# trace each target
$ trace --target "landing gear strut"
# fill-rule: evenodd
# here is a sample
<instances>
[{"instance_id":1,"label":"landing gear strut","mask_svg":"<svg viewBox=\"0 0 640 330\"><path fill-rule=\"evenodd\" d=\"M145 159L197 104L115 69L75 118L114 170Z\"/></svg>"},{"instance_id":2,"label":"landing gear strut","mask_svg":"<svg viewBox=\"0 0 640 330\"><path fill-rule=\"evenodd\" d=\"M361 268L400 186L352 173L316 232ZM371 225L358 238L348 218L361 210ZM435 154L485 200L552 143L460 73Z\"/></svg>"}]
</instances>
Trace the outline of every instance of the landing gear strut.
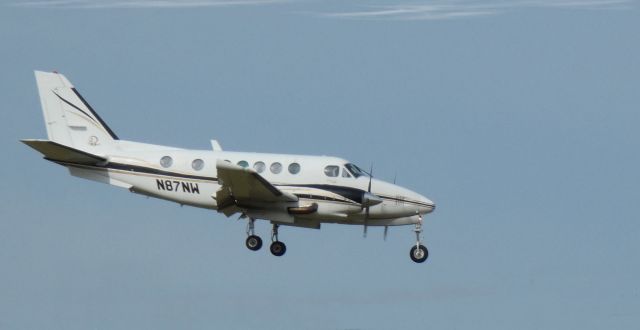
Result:
<instances>
[{"instance_id":1,"label":"landing gear strut","mask_svg":"<svg viewBox=\"0 0 640 330\"><path fill-rule=\"evenodd\" d=\"M415 226L414 232L416 233L416 244L411 248L410 253L411 260L417 263L421 263L425 261L428 257L428 251L425 246L421 244L421 238L420 236L422 232L422 216L420 216L419 221Z\"/></svg>"},{"instance_id":2,"label":"landing gear strut","mask_svg":"<svg viewBox=\"0 0 640 330\"><path fill-rule=\"evenodd\" d=\"M246 244L247 248L253 251L255 251L259 250L262 246L262 240L259 236L255 235L254 227L255 219L251 218L250 217L247 227L247 231L246 231L248 236L246 240Z\"/></svg>"},{"instance_id":3,"label":"landing gear strut","mask_svg":"<svg viewBox=\"0 0 640 330\"><path fill-rule=\"evenodd\" d=\"M285 254L286 250L286 245L278 240L278 229L279 225L275 224L273 224L272 231L272 235L271 237L272 243L270 247L270 252L275 256L281 256Z\"/></svg>"}]
</instances>

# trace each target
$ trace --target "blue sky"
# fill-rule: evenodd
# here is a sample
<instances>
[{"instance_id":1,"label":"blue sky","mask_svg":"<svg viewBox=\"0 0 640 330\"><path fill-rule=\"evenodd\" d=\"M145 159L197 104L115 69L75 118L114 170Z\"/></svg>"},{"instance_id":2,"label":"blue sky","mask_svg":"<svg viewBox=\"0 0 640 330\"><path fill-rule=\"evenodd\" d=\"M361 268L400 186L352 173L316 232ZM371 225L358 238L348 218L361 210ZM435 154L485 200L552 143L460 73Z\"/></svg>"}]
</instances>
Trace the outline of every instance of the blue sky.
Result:
<instances>
[{"instance_id":1,"label":"blue sky","mask_svg":"<svg viewBox=\"0 0 640 330\"><path fill-rule=\"evenodd\" d=\"M59 1L0 1L0 88L3 100L1 140L3 184L0 189L0 329L248 329L468 329L635 329L639 323L640 229L637 212L640 157L637 152L640 118L640 21L636 1L581 0L561 1L225 1L63 0ZM287 256L276 259L265 250L254 254L244 247L244 223L211 212L144 198L115 188L70 177L63 168L44 161L18 139L46 137L32 70L63 71L121 138L204 150L215 137L228 150L337 155L366 166L373 161L378 177L398 182L433 199L439 207L426 221L425 241L432 254L426 264L416 265L409 261L408 251L414 239L410 227L392 228L386 243L379 228L370 229L368 239L362 239L362 228L328 225L318 231L284 227L279 234L288 247ZM266 239L270 226L261 222L257 231Z\"/></svg>"}]
</instances>

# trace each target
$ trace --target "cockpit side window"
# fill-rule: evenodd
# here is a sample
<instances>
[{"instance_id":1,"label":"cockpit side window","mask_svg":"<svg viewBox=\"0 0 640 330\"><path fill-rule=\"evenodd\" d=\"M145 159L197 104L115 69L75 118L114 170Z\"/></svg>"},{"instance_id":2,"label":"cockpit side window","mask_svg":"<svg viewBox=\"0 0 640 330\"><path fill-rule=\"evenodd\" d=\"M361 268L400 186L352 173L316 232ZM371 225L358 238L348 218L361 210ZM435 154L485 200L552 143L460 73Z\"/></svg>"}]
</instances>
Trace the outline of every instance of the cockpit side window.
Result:
<instances>
[{"instance_id":1,"label":"cockpit side window","mask_svg":"<svg viewBox=\"0 0 640 330\"><path fill-rule=\"evenodd\" d=\"M351 175L346 168L343 168L342 171L342 177L345 178L349 178L353 177Z\"/></svg>"},{"instance_id":2,"label":"cockpit side window","mask_svg":"<svg viewBox=\"0 0 640 330\"><path fill-rule=\"evenodd\" d=\"M338 166L333 165L329 165L324 168L324 173L329 177L336 177L339 175L340 167Z\"/></svg>"},{"instance_id":3,"label":"cockpit side window","mask_svg":"<svg viewBox=\"0 0 640 330\"><path fill-rule=\"evenodd\" d=\"M348 169L351 174L356 178L360 177L361 176L368 176L367 172L364 171L354 164L350 163L346 164L345 165L346 169Z\"/></svg>"}]
</instances>

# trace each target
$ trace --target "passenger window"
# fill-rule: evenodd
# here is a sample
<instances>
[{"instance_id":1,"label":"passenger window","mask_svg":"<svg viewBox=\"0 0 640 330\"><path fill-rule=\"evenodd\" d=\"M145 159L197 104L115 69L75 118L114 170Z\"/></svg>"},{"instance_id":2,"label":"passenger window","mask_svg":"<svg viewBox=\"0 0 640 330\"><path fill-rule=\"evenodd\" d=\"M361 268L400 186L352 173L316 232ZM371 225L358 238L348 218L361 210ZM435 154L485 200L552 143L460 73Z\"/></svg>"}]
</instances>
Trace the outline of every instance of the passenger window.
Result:
<instances>
[{"instance_id":1,"label":"passenger window","mask_svg":"<svg viewBox=\"0 0 640 330\"><path fill-rule=\"evenodd\" d=\"M300 165L297 163L291 163L288 167L288 169L289 173L294 174L294 175L299 173L300 171Z\"/></svg>"},{"instance_id":2,"label":"passenger window","mask_svg":"<svg viewBox=\"0 0 640 330\"><path fill-rule=\"evenodd\" d=\"M266 167L265 163L261 161L259 161L255 163L253 167L256 171L258 173L263 173Z\"/></svg>"},{"instance_id":3,"label":"passenger window","mask_svg":"<svg viewBox=\"0 0 640 330\"><path fill-rule=\"evenodd\" d=\"M196 159L192 161L192 168L197 171L199 171L203 169L204 165L204 161L201 159Z\"/></svg>"},{"instance_id":4,"label":"passenger window","mask_svg":"<svg viewBox=\"0 0 640 330\"><path fill-rule=\"evenodd\" d=\"M345 178L350 178L351 176L348 171L344 168L342 170L342 177Z\"/></svg>"},{"instance_id":5,"label":"passenger window","mask_svg":"<svg viewBox=\"0 0 640 330\"><path fill-rule=\"evenodd\" d=\"M172 158L169 156L164 156L160 159L160 163L162 167L167 168L171 166L173 162Z\"/></svg>"},{"instance_id":6,"label":"passenger window","mask_svg":"<svg viewBox=\"0 0 640 330\"><path fill-rule=\"evenodd\" d=\"M270 171L275 174L279 174L282 170L282 166L281 163L277 162L273 162L270 167Z\"/></svg>"},{"instance_id":7,"label":"passenger window","mask_svg":"<svg viewBox=\"0 0 640 330\"><path fill-rule=\"evenodd\" d=\"M241 166L241 167L245 168L249 167L249 165L247 161L242 160L238 162L237 165Z\"/></svg>"},{"instance_id":8,"label":"passenger window","mask_svg":"<svg viewBox=\"0 0 640 330\"><path fill-rule=\"evenodd\" d=\"M340 167L333 165L329 165L324 168L324 173L329 177L337 177L339 174Z\"/></svg>"}]
</instances>

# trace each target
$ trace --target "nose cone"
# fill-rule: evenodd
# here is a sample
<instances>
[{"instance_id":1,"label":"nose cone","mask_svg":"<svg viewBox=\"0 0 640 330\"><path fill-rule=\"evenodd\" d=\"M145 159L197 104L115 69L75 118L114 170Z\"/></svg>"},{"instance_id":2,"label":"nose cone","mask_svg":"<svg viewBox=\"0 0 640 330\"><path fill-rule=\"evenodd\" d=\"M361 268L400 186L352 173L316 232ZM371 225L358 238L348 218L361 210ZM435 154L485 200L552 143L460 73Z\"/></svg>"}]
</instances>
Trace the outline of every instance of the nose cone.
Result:
<instances>
[{"instance_id":1,"label":"nose cone","mask_svg":"<svg viewBox=\"0 0 640 330\"><path fill-rule=\"evenodd\" d=\"M379 180L373 179L374 184L372 186L373 190L372 192L395 202L398 207L402 207L405 211L414 215L417 213L421 215L427 214L433 212L435 209L435 203L428 198L420 194L400 186Z\"/></svg>"},{"instance_id":2,"label":"nose cone","mask_svg":"<svg viewBox=\"0 0 640 330\"><path fill-rule=\"evenodd\" d=\"M418 201L422 204L420 207L420 212L421 214L425 214L433 212L435 209L435 203L426 197L421 195L417 195L418 199Z\"/></svg>"},{"instance_id":3,"label":"nose cone","mask_svg":"<svg viewBox=\"0 0 640 330\"><path fill-rule=\"evenodd\" d=\"M415 210L415 214L424 215L433 212L435 209L435 203L426 197L422 195L407 189L402 188L404 191L403 202L406 208Z\"/></svg>"}]
</instances>

